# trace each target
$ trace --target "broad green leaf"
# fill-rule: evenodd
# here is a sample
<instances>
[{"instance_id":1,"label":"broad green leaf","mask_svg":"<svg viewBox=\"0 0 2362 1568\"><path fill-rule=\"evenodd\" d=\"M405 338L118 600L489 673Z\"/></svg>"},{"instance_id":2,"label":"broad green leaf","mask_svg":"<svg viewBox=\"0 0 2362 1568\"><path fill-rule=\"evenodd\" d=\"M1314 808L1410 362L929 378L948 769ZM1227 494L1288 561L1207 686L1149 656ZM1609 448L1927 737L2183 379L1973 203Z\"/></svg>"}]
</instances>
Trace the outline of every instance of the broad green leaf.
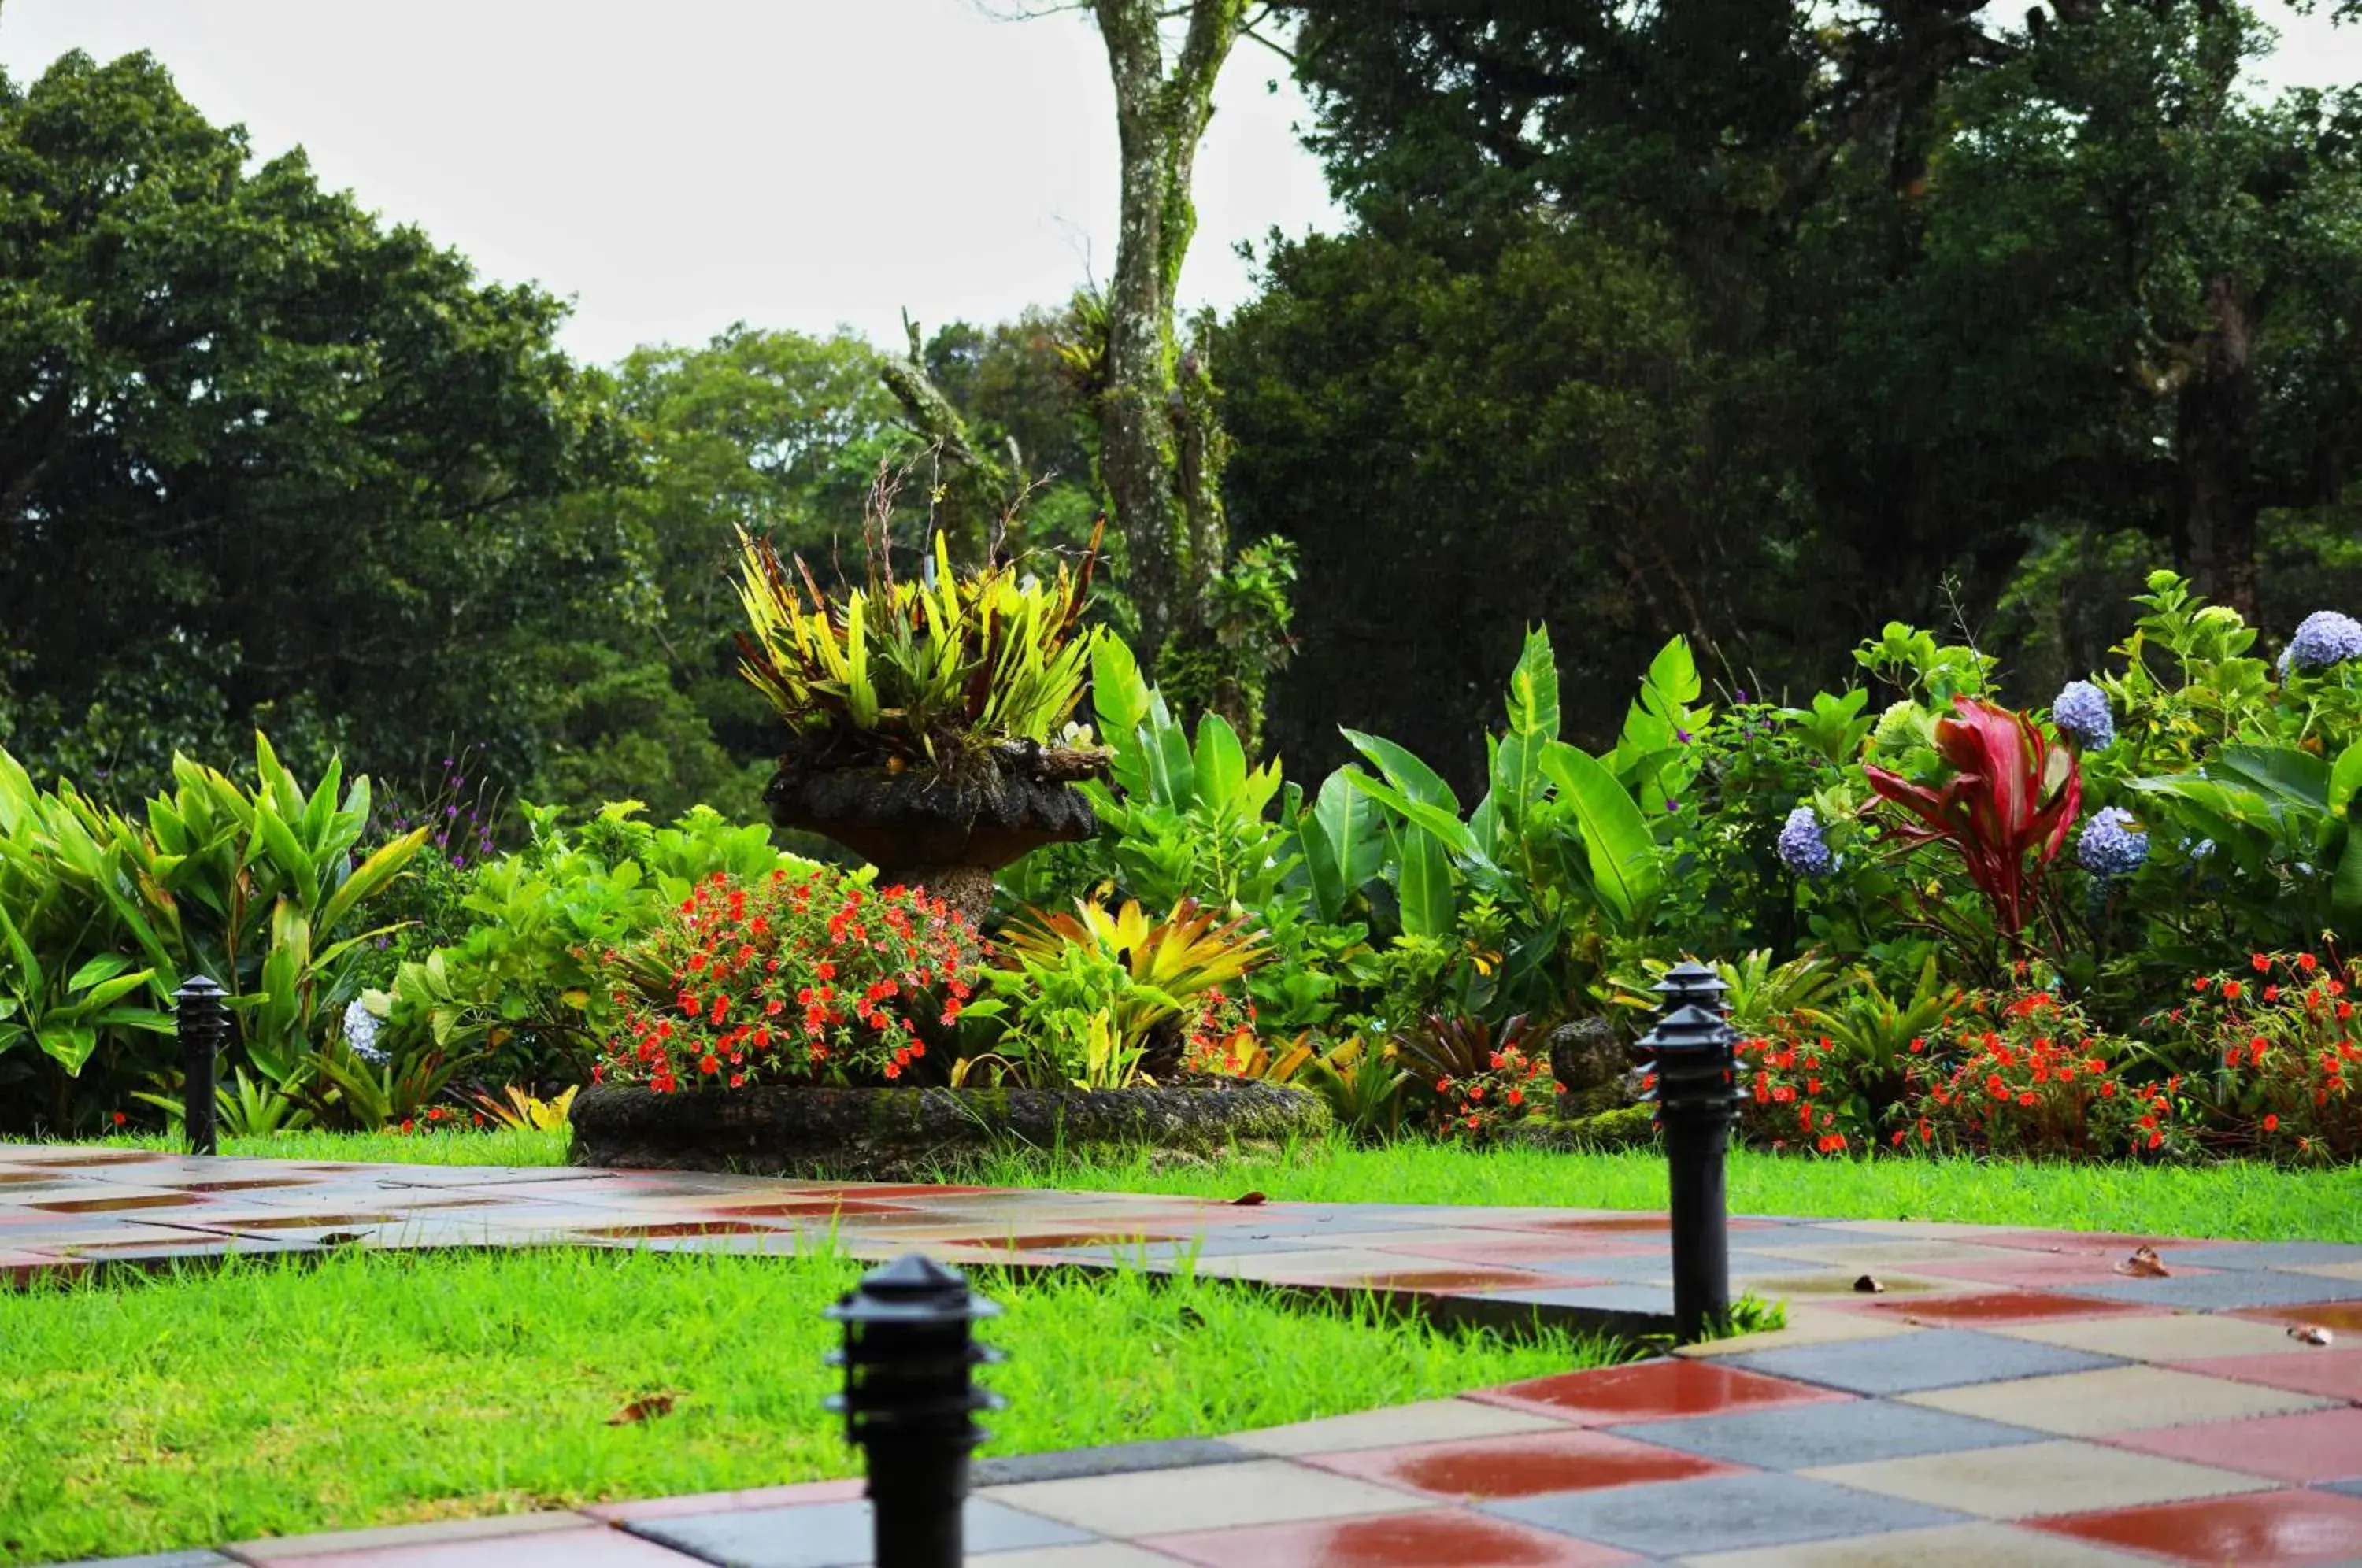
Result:
<instances>
[{"instance_id":1,"label":"broad green leaf","mask_svg":"<svg viewBox=\"0 0 2362 1568\"><path fill-rule=\"evenodd\" d=\"M39 1049L63 1066L69 1077L77 1077L95 1047L99 1035L94 1028L83 1025L45 1025L36 1028L35 1038Z\"/></svg>"},{"instance_id":2,"label":"broad green leaf","mask_svg":"<svg viewBox=\"0 0 2362 1568\"><path fill-rule=\"evenodd\" d=\"M403 837L387 843L370 855L322 905L316 928L321 935L333 935L354 908L383 889L418 854L429 829L424 825Z\"/></svg>"},{"instance_id":3,"label":"broad green leaf","mask_svg":"<svg viewBox=\"0 0 2362 1568\"><path fill-rule=\"evenodd\" d=\"M2341 930L2350 935L2362 934L2362 832L2350 825L2346 829L2342 852L2336 864L2331 896L2332 910Z\"/></svg>"},{"instance_id":4,"label":"broad green leaf","mask_svg":"<svg viewBox=\"0 0 2362 1568\"><path fill-rule=\"evenodd\" d=\"M1639 806L1602 763L1578 748L1560 743L1548 748L1542 764L1574 812L1595 883L1603 901L1622 923L1632 924L1661 891L1662 867L1660 852Z\"/></svg>"},{"instance_id":5,"label":"broad green leaf","mask_svg":"<svg viewBox=\"0 0 2362 1568\"><path fill-rule=\"evenodd\" d=\"M4 940L16 964L21 982L18 993L30 1005L38 1007L46 991L45 974L32 949L16 923L10 920L5 908L0 908L0 940Z\"/></svg>"},{"instance_id":6,"label":"broad green leaf","mask_svg":"<svg viewBox=\"0 0 2362 1568\"><path fill-rule=\"evenodd\" d=\"M1386 844L1379 806L1352 785L1359 769L1348 767L1336 770L1325 780L1313 809L1297 818L1299 850L1323 921L1339 921L1351 899L1382 870Z\"/></svg>"},{"instance_id":7,"label":"broad green leaf","mask_svg":"<svg viewBox=\"0 0 2362 1568\"><path fill-rule=\"evenodd\" d=\"M83 992L90 988L121 974L131 967L131 960L117 954L105 954L93 957L79 967L66 983L69 994Z\"/></svg>"},{"instance_id":8,"label":"broad green leaf","mask_svg":"<svg viewBox=\"0 0 2362 1568\"><path fill-rule=\"evenodd\" d=\"M1220 811L1237 804L1246 776L1244 753L1235 731L1221 715L1209 712L1199 720L1194 758L1193 794L1198 803L1211 811Z\"/></svg>"},{"instance_id":9,"label":"broad green leaf","mask_svg":"<svg viewBox=\"0 0 2362 1568\"><path fill-rule=\"evenodd\" d=\"M1454 929L1455 901L1449 855L1443 843L1425 828L1405 823L1395 835L1400 877L1396 890L1404 932L1406 935L1440 939L1449 937Z\"/></svg>"},{"instance_id":10,"label":"broad green leaf","mask_svg":"<svg viewBox=\"0 0 2362 1568\"><path fill-rule=\"evenodd\" d=\"M2315 812L2323 810L2331 788L2332 768L2322 757L2290 746L2226 745L2206 763L2205 772L2213 779L2243 781L2280 804Z\"/></svg>"},{"instance_id":11,"label":"broad green leaf","mask_svg":"<svg viewBox=\"0 0 2362 1568\"><path fill-rule=\"evenodd\" d=\"M2333 765L2326 800L2327 810L2334 816L2345 816L2357 791L2362 791L2362 742L2356 742L2342 750Z\"/></svg>"},{"instance_id":12,"label":"broad green leaf","mask_svg":"<svg viewBox=\"0 0 2362 1568\"><path fill-rule=\"evenodd\" d=\"M1118 745L1123 737L1131 737L1148 717L1149 696L1135 657L1120 637L1099 638L1091 657L1091 698L1096 727L1104 743Z\"/></svg>"},{"instance_id":13,"label":"broad green leaf","mask_svg":"<svg viewBox=\"0 0 2362 1568\"><path fill-rule=\"evenodd\" d=\"M1340 732L1402 793L1411 799L1446 809L1456 820L1460 808L1455 795L1444 780L1415 755L1392 741L1344 728Z\"/></svg>"},{"instance_id":14,"label":"broad green leaf","mask_svg":"<svg viewBox=\"0 0 2362 1568\"><path fill-rule=\"evenodd\" d=\"M1508 733L1513 737L1535 743L1558 739L1562 722L1558 672L1546 626L1538 625L1528 630L1519 659L1511 675L1507 698Z\"/></svg>"},{"instance_id":15,"label":"broad green leaf","mask_svg":"<svg viewBox=\"0 0 2362 1568\"><path fill-rule=\"evenodd\" d=\"M1451 853L1465 858L1482 858L1481 852L1467 827L1456 815L1436 805L1408 797L1388 784L1357 772L1349 776L1352 786L1396 812L1398 816L1433 834Z\"/></svg>"},{"instance_id":16,"label":"broad green leaf","mask_svg":"<svg viewBox=\"0 0 2362 1568\"><path fill-rule=\"evenodd\" d=\"M273 806L266 803L257 814L255 823L258 836L282 875L292 879L307 892L316 886L317 867L311 855L299 844L291 829Z\"/></svg>"}]
</instances>

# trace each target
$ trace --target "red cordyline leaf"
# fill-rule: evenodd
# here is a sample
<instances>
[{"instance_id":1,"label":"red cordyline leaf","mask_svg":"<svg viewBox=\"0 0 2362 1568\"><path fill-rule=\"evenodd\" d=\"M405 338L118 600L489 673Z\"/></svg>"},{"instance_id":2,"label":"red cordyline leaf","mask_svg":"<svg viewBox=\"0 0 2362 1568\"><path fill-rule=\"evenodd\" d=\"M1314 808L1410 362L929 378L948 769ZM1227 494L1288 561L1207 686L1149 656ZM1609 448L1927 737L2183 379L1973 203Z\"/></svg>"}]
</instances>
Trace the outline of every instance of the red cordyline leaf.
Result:
<instances>
[{"instance_id":1,"label":"red cordyline leaf","mask_svg":"<svg viewBox=\"0 0 2362 1568\"><path fill-rule=\"evenodd\" d=\"M1959 852L1972 880L1987 898L2003 930L2013 936L2023 930L2045 869L2059 851L2081 807L2081 771L2071 751L2053 745L2025 715L1962 695L1954 699L1955 714L1937 722L1937 749L1954 773L1932 788L1915 784L1882 768L1864 765L1871 789L1920 820L1895 827L1894 835L1912 843L1946 842Z\"/></svg>"}]
</instances>

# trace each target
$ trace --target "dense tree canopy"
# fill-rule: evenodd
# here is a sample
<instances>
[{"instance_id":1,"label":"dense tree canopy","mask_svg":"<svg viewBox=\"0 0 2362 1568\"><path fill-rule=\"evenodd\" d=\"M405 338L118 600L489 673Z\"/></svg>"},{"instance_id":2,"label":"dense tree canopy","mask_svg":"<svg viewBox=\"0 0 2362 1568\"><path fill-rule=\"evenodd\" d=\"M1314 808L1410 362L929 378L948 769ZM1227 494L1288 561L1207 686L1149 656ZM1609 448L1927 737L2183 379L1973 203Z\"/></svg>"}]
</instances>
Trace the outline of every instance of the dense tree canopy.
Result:
<instances>
[{"instance_id":1,"label":"dense tree canopy","mask_svg":"<svg viewBox=\"0 0 2362 1568\"><path fill-rule=\"evenodd\" d=\"M2362 272L2353 94L2246 95L2239 78L2268 41L2248 12L2210 0L2078 0L2014 27L1950 0L1888 0L1833 15L1785 0L1670 0L1646 8L1516 0L1301 0L1301 67L1321 109L1316 138L1357 229L1272 251L1268 294L1242 312L1226 346L1240 523L1289 534L1305 549L1304 660L1278 694L1284 734L1315 743L1338 720L1417 734L1471 767L1484 716L1466 699L1473 658L1498 670L1522 622L1547 617L1577 663L1629 670L1631 648L1680 630L1713 653L1734 687L1829 679L1853 639L1889 618L1983 621L1998 602L2063 662L2087 662L2117 633L2025 591L2028 570L2055 590L2078 555L2110 562L2107 599L2154 561L2183 565L2212 594L2285 626L2301 613L2269 575L2313 571L2362 439L2353 290ZM1352 671L1396 630L1433 623L1432 677L1360 686ZM1623 700L1613 679L1571 710L1596 728Z\"/></svg>"}]
</instances>

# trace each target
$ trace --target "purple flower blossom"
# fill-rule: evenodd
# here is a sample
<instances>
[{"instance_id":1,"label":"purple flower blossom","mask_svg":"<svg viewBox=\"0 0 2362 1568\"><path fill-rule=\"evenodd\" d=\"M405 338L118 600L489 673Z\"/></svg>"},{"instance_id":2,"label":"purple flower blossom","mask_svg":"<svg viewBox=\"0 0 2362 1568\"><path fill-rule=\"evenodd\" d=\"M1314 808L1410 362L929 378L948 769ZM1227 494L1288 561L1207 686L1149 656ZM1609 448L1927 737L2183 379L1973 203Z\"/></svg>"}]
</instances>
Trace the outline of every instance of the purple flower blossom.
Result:
<instances>
[{"instance_id":1,"label":"purple flower blossom","mask_svg":"<svg viewBox=\"0 0 2362 1568\"><path fill-rule=\"evenodd\" d=\"M2148 837L2129 811L2117 806L2102 809L2086 821L2076 847L2079 862L2095 876L2109 878L2129 875L2145 863L2148 851Z\"/></svg>"},{"instance_id":2,"label":"purple flower blossom","mask_svg":"<svg viewBox=\"0 0 2362 1568\"><path fill-rule=\"evenodd\" d=\"M2116 737L2112 711L2106 694L2092 682L2079 679L2067 682L2051 703L2052 723L2079 748L2089 752L2105 749Z\"/></svg>"},{"instance_id":3,"label":"purple flower blossom","mask_svg":"<svg viewBox=\"0 0 2362 1568\"><path fill-rule=\"evenodd\" d=\"M1816 812L1810 805L1800 805L1791 812L1778 836L1776 850L1780 859L1793 872L1808 879L1818 879L1832 874L1838 863L1829 848Z\"/></svg>"},{"instance_id":4,"label":"purple flower blossom","mask_svg":"<svg viewBox=\"0 0 2362 1568\"><path fill-rule=\"evenodd\" d=\"M2308 615L2299 627L2281 655L2279 667L2284 679L2292 669L2317 670L2362 657L2362 624L2348 615L2332 611L2320 611Z\"/></svg>"}]
</instances>

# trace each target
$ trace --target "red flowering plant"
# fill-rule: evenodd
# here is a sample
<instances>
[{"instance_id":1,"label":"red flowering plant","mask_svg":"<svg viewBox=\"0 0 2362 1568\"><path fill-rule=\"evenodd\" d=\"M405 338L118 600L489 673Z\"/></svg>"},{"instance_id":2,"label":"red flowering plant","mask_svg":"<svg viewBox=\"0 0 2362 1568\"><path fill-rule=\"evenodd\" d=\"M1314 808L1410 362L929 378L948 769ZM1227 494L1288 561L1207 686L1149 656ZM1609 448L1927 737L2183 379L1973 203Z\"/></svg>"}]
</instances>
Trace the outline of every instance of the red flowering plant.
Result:
<instances>
[{"instance_id":1,"label":"red flowering plant","mask_svg":"<svg viewBox=\"0 0 2362 1568\"><path fill-rule=\"evenodd\" d=\"M2132 1080L2127 1045L2096 1032L2078 1008L2046 990L2021 986L2006 991L1975 993L1966 999L1951 1024L1923 1053L1930 1059L1909 1123L1892 1135L1896 1146L2043 1156L2169 1155L2187 1149L2191 1102L2178 1075L2155 1082Z\"/></svg>"},{"instance_id":2,"label":"red flowering plant","mask_svg":"<svg viewBox=\"0 0 2362 1568\"><path fill-rule=\"evenodd\" d=\"M1843 1088L1832 1068L1830 1040L1806 1032L1794 1013L1770 1016L1761 1033L1741 1039L1735 1048L1738 1082L1749 1097L1741 1103L1739 1130L1748 1140L1781 1152L1794 1149L1827 1154L1846 1154L1853 1148L1839 1116Z\"/></svg>"},{"instance_id":3,"label":"red flowering plant","mask_svg":"<svg viewBox=\"0 0 2362 1568\"><path fill-rule=\"evenodd\" d=\"M644 1084L658 1092L738 1088L759 1081L889 1083L922 1070L926 1025L951 1026L966 1002L980 949L971 928L941 900L899 885L879 890L824 867L799 875L784 868L747 880L718 872L700 885L640 943L605 954L602 970L622 1016L593 1074L597 1083Z\"/></svg>"},{"instance_id":4,"label":"red flowering plant","mask_svg":"<svg viewBox=\"0 0 2362 1568\"><path fill-rule=\"evenodd\" d=\"M1943 774L1932 783L1918 783L1874 765L1864 764L1865 778L1879 795L1918 819L1897 826L1893 836L1908 844L1947 843L1955 849L2004 936L2014 938L2024 930L2037 900L2044 874L2057 856L2077 815L2081 795L2081 771L2073 751L2055 743L2027 716L1965 694L1953 697L1954 714L1935 721L1934 745Z\"/></svg>"},{"instance_id":5,"label":"red flowering plant","mask_svg":"<svg viewBox=\"0 0 2362 1568\"><path fill-rule=\"evenodd\" d=\"M2151 1021L2185 1058L2202 1062L2212 1082L2216 1140L2233 1148L2308 1162L2349 1161L2362 1154L2362 1041L2357 1039L2355 992L2362 984L2362 963L2303 953L2255 953L2241 968L2195 976L2188 1000Z\"/></svg>"},{"instance_id":6,"label":"red flowering plant","mask_svg":"<svg viewBox=\"0 0 2362 1568\"><path fill-rule=\"evenodd\" d=\"M1548 1050L1529 1050L1531 1032L1523 1014L1506 1021L1496 1032L1479 1017L1433 1015L1417 1029L1399 1032L1392 1039L1397 1059L1411 1076L1407 1084L1426 1103L1432 1127L1442 1136L1478 1143L1496 1134L1505 1125L1555 1108L1557 1095L1564 1091L1552 1076Z\"/></svg>"}]
</instances>

